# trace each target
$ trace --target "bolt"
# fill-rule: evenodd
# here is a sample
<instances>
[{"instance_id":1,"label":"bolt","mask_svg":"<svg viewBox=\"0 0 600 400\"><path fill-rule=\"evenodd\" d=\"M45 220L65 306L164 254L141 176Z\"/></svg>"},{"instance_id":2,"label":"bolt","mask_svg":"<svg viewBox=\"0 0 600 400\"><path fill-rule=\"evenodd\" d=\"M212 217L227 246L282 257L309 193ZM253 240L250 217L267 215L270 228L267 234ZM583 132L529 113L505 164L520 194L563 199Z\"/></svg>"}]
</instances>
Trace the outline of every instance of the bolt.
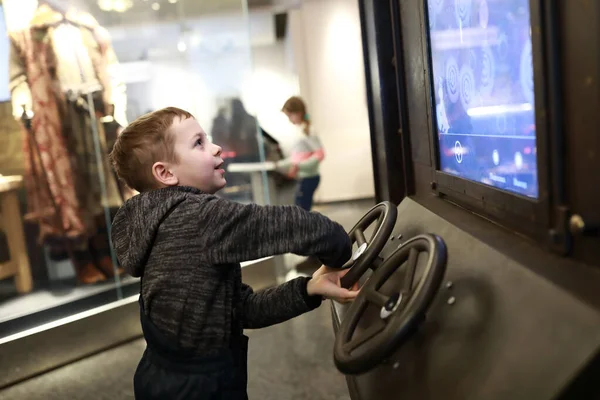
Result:
<instances>
[{"instance_id":1,"label":"bolt","mask_svg":"<svg viewBox=\"0 0 600 400\"><path fill-rule=\"evenodd\" d=\"M397 237L399 239L403 238L402 237L402 234L398 234Z\"/></svg>"},{"instance_id":2,"label":"bolt","mask_svg":"<svg viewBox=\"0 0 600 400\"><path fill-rule=\"evenodd\" d=\"M392 241L396 238L392 235L391 237L390 237L391 242Z\"/></svg>"},{"instance_id":3,"label":"bolt","mask_svg":"<svg viewBox=\"0 0 600 400\"><path fill-rule=\"evenodd\" d=\"M450 281L449 280L446 284L446 288L449 289L451 289L453 287L453 283Z\"/></svg>"},{"instance_id":4,"label":"bolt","mask_svg":"<svg viewBox=\"0 0 600 400\"><path fill-rule=\"evenodd\" d=\"M449 305L453 305L454 304L456 300L454 296L453 296L449 298L447 302Z\"/></svg>"},{"instance_id":5,"label":"bolt","mask_svg":"<svg viewBox=\"0 0 600 400\"><path fill-rule=\"evenodd\" d=\"M393 364L393 369L398 369L400 365L400 362L398 361Z\"/></svg>"}]
</instances>

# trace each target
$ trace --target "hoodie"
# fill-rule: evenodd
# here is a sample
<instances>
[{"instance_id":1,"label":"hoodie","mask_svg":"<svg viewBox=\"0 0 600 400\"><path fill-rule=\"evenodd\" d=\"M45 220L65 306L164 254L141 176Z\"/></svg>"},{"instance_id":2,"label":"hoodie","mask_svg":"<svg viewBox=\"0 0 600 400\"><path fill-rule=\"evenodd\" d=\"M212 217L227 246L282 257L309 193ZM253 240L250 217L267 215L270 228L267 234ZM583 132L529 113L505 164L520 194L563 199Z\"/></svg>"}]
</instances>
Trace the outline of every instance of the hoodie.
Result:
<instances>
[{"instance_id":1,"label":"hoodie","mask_svg":"<svg viewBox=\"0 0 600 400\"><path fill-rule=\"evenodd\" d=\"M308 296L306 289L309 278L298 278L272 288L256 292L241 282L240 262L286 253L318 257L323 264L334 267L342 266L351 256L351 241L342 227L321 214L305 211L295 206L261 206L254 204L245 205L223 199L189 187L169 187L140 194L128 200L118 211L112 225L112 240L119 262L131 276L141 277L141 295L147 315L165 336L197 354L209 354L229 345L233 335L245 328L260 328L282 322L318 307L321 302L321 296Z\"/></svg>"}]
</instances>

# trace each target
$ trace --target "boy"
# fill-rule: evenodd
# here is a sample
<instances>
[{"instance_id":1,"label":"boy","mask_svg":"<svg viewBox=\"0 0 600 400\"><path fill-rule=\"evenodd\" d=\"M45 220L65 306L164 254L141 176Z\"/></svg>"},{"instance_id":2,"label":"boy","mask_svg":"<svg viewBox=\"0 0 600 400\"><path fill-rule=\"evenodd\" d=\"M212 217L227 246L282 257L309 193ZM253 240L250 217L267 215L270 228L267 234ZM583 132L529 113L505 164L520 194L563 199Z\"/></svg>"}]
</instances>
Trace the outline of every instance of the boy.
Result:
<instances>
[{"instance_id":1,"label":"boy","mask_svg":"<svg viewBox=\"0 0 600 400\"><path fill-rule=\"evenodd\" d=\"M351 241L340 225L317 213L310 213L294 206L265 206L237 204L213 195L226 185L220 147L209 142L203 130L190 113L170 107L143 116L129 125L118 138L110 156L119 177L140 194L127 201L116 214L112 228L112 240L120 263L132 276L141 277L140 315L147 348L134 375L134 391L137 399L246 399L247 339L243 334L243 328L260 328L282 322L318 307L325 296L347 302L354 298L358 292L341 288L338 281L344 272L330 272L324 267L310 278L302 277L257 293L241 282L240 262L288 252L319 257L323 264L333 267L341 267L351 254Z\"/></svg>"}]
</instances>

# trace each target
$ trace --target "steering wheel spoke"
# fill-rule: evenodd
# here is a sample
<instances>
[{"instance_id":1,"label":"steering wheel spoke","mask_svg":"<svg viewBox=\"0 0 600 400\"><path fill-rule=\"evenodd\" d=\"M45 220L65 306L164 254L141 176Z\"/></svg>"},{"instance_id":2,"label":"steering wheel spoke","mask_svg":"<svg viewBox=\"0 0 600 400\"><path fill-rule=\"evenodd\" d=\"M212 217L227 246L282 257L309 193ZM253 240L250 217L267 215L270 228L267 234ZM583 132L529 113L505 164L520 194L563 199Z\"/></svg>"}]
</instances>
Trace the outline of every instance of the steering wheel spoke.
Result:
<instances>
[{"instance_id":1,"label":"steering wheel spoke","mask_svg":"<svg viewBox=\"0 0 600 400\"><path fill-rule=\"evenodd\" d=\"M348 354L355 350L363 344L369 341L374 337L382 332L387 326L386 322L382 320L378 320L370 325L369 327L359 334L357 338L353 338L348 342L343 345L344 349Z\"/></svg>"},{"instance_id":2,"label":"steering wheel spoke","mask_svg":"<svg viewBox=\"0 0 600 400\"><path fill-rule=\"evenodd\" d=\"M363 230L357 228L354 233L354 237L359 247L363 245L363 244L367 244L368 246L368 242L366 240Z\"/></svg>"},{"instance_id":3,"label":"steering wheel spoke","mask_svg":"<svg viewBox=\"0 0 600 400\"><path fill-rule=\"evenodd\" d=\"M368 302L380 308L385 306L389 299L389 297L384 295L376 290L371 288L363 288L362 290L364 293Z\"/></svg>"},{"instance_id":4,"label":"steering wheel spoke","mask_svg":"<svg viewBox=\"0 0 600 400\"><path fill-rule=\"evenodd\" d=\"M377 270L382 264L384 260L382 257L378 256L373 261L370 267L373 271Z\"/></svg>"}]
</instances>

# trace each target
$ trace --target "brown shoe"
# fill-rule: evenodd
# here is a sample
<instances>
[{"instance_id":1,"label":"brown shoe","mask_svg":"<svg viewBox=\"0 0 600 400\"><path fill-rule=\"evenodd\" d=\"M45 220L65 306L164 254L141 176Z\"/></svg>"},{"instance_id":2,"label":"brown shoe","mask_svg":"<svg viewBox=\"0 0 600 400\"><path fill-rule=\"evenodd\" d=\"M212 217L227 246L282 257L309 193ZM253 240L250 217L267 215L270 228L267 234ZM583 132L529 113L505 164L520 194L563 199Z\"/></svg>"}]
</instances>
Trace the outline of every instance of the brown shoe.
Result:
<instances>
[{"instance_id":1,"label":"brown shoe","mask_svg":"<svg viewBox=\"0 0 600 400\"><path fill-rule=\"evenodd\" d=\"M115 270L112 261L111 257L107 256L104 256L97 260L97 265L99 269L106 277L111 278L115 276ZM123 274L124 269L120 267L116 268L116 272L119 276Z\"/></svg>"},{"instance_id":2,"label":"brown shoe","mask_svg":"<svg viewBox=\"0 0 600 400\"><path fill-rule=\"evenodd\" d=\"M101 273L91 262L87 262L76 266L76 270L77 276L79 282L85 284L92 284L100 282L106 280L106 278L103 273Z\"/></svg>"}]
</instances>

